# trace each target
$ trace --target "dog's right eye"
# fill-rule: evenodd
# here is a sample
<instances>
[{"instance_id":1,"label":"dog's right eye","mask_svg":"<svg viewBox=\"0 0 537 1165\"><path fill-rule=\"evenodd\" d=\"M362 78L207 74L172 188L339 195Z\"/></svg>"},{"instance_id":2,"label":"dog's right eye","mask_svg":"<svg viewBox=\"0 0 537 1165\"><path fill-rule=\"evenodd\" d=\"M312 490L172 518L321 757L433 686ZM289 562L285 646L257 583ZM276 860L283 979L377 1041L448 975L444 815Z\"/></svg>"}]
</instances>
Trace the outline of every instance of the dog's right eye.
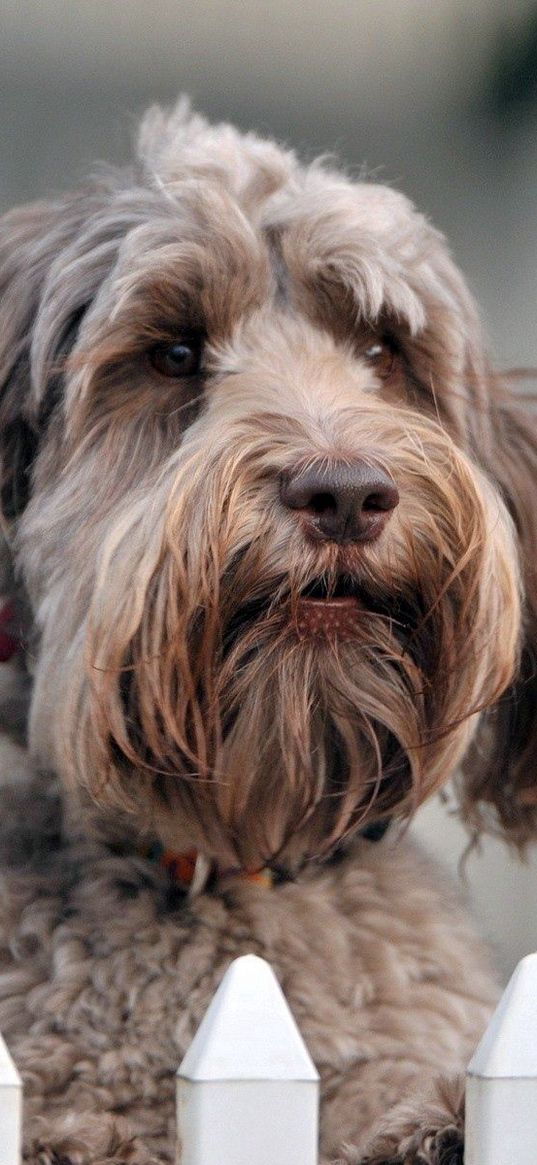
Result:
<instances>
[{"instance_id":1,"label":"dog's right eye","mask_svg":"<svg viewBox=\"0 0 537 1165\"><path fill-rule=\"evenodd\" d=\"M153 368L161 374L169 378L181 378L193 376L199 371L202 352L202 336L189 335L172 342L157 345L149 351L149 359Z\"/></svg>"}]
</instances>

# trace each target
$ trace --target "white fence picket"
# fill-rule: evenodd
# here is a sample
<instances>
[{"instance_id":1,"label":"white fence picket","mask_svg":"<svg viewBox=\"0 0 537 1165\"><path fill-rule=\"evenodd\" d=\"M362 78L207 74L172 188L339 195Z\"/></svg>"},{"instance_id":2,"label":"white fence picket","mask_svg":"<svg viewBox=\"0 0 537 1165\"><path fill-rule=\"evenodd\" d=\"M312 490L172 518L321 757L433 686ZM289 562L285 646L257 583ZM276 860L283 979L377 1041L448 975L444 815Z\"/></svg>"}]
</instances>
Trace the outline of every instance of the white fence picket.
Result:
<instances>
[{"instance_id":1,"label":"white fence picket","mask_svg":"<svg viewBox=\"0 0 537 1165\"><path fill-rule=\"evenodd\" d=\"M226 973L178 1071L178 1115L179 1143L177 1161L184 1165L250 1165L253 1159L257 1165L316 1165L318 1152L319 1078L277 981L268 963L253 954L235 959Z\"/></svg>"},{"instance_id":2,"label":"white fence picket","mask_svg":"<svg viewBox=\"0 0 537 1165\"><path fill-rule=\"evenodd\" d=\"M319 1078L276 979L268 963L250 954L234 961L224 977L178 1071L178 1165L250 1165L254 1158L257 1165L318 1165L318 1132ZM467 1069L465 1165L537 1165L537 952L521 960ZM22 1100L22 1082L0 1035L0 1165L20 1165Z\"/></svg>"},{"instance_id":3,"label":"white fence picket","mask_svg":"<svg viewBox=\"0 0 537 1165\"><path fill-rule=\"evenodd\" d=\"M21 1081L1 1036L0 1037L0 1165L19 1165L21 1148L22 1085Z\"/></svg>"},{"instance_id":4,"label":"white fence picket","mask_svg":"<svg viewBox=\"0 0 537 1165\"><path fill-rule=\"evenodd\" d=\"M466 1094L466 1138L465 1165L536 1165L537 1159L537 952L521 960L510 981L468 1068Z\"/></svg>"}]
</instances>

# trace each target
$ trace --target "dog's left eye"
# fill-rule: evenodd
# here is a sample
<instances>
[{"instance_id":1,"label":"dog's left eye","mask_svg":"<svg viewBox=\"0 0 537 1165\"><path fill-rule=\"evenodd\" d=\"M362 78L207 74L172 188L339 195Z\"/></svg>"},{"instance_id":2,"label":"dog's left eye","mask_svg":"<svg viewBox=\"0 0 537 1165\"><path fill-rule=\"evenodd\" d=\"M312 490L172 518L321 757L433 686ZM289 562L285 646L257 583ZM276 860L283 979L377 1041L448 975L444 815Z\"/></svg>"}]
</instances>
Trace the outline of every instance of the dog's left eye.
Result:
<instances>
[{"instance_id":1,"label":"dog's left eye","mask_svg":"<svg viewBox=\"0 0 537 1165\"><path fill-rule=\"evenodd\" d=\"M362 355L374 366L375 370L381 379L386 379L390 376L394 369L396 354L394 343L390 339L380 338L372 342L363 350Z\"/></svg>"},{"instance_id":2,"label":"dog's left eye","mask_svg":"<svg viewBox=\"0 0 537 1165\"><path fill-rule=\"evenodd\" d=\"M150 350L149 359L153 368L161 374L169 378L178 378L189 377L196 374L200 368L202 352L202 339L198 336L189 335L173 342L157 345Z\"/></svg>"}]
</instances>

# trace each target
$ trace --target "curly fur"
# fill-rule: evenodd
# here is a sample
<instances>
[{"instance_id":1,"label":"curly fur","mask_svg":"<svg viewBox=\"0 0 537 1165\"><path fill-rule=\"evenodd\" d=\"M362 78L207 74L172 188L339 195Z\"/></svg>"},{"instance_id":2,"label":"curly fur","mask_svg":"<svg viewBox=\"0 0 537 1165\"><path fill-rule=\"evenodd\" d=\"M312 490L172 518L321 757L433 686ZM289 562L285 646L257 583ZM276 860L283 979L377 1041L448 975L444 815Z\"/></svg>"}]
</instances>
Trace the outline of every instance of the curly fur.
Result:
<instances>
[{"instance_id":1,"label":"curly fur","mask_svg":"<svg viewBox=\"0 0 537 1165\"><path fill-rule=\"evenodd\" d=\"M533 664L536 620L535 425L487 363L474 304L440 237L400 193L353 181L321 162L303 168L292 153L226 126L212 127L182 104L170 114L151 110L142 127L138 160L130 171L106 172L72 197L11 212L0 223L0 476L6 540L4 586L16 596L31 678L28 744L31 763L62 778L67 821L30 849L31 866L5 873L5 983L0 1021L27 1082L27 1161L44 1165L171 1160L172 1073L228 961L246 949L266 954L280 976L324 1080L323 1140L327 1158L439 1162L456 1153L461 1118L443 1084L421 1101L421 1078L462 1072L495 994L469 926L408 843L390 836L376 847L356 834L368 822L403 820L457 771L462 809L475 826L497 827L521 845L535 833ZM315 541L280 499L281 480L310 466L352 465L360 458L396 482L400 500L381 536L367 544ZM268 895L250 886L217 887L193 901L170 901L161 875L135 854L140 840L155 837L177 851L195 846L222 868L276 864L290 880ZM320 579L328 595L344 580L360 598L352 637L297 635L301 596ZM149 358L154 347L194 331L204 337L203 373L185 380L162 377ZM4 789L6 862L28 829L13 780ZM25 680L11 719L18 730L29 684ZM377 341L393 354L385 369L371 355ZM42 790L35 803L51 812L51 797ZM382 1113L402 1101L384 1127Z\"/></svg>"},{"instance_id":2,"label":"curly fur","mask_svg":"<svg viewBox=\"0 0 537 1165\"><path fill-rule=\"evenodd\" d=\"M251 951L269 959L279 978L323 1080L322 1157L359 1161L374 1127L388 1108L431 1077L459 1073L485 1023L496 994L479 945L452 892L437 882L428 862L409 842L358 840L334 867L311 864L299 879L269 892L253 884L234 881L221 890L189 901L171 893L164 871L135 856L111 854L108 846L83 839L61 846L59 798L39 785L13 794L4 810L1 957L11 968L2 981L0 1024L23 1078L28 1161L66 1159L75 1163L99 1160L172 1162L175 1071L232 957ZM121 1152L103 1148L116 1137L126 1139Z\"/></svg>"}]
</instances>

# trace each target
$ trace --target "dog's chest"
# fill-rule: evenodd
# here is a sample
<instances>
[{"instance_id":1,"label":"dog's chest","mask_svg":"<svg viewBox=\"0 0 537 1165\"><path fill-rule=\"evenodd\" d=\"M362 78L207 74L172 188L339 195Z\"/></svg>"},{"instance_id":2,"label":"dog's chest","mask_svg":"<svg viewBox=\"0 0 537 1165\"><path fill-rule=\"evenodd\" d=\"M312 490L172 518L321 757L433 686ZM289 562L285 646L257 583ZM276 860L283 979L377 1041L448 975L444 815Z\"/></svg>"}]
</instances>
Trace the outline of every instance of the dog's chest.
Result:
<instances>
[{"instance_id":1,"label":"dog's chest","mask_svg":"<svg viewBox=\"0 0 537 1165\"><path fill-rule=\"evenodd\" d=\"M460 1010L467 1009L463 1027L469 1048L486 1017L490 985L483 975L483 1008L462 994L460 968L472 942L465 920L451 907L447 909L434 889L419 887L417 858L408 850L360 843L355 854L333 870L311 873L304 881L267 890L244 882L168 909L164 875L142 859L108 856L81 845L78 851L53 851L38 873L7 872L2 912L2 942L5 969L0 979L0 1026L27 1081L25 1096L29 1120L46 1110L105 1105L121 1110L155 1150L171 1153L174 1112L174 1073L230 961L250 950L268 959L279 978L327 1090L323 1128L327 1139L341 1134L341 1118L329 1100L335 1080L368 1078L385 1055L405 1055L407 1064L427 1046L432 1067L457 1069L460 1056ZM435 994L458 1016L459 1031L440 1048L427 1034L434 1029ZM369 1096L363 1122L374 1118L376 1101ZM416 943L415 934L431 934L428 948ZM444 918L444 934L438 939L439 914Z\"/></svg>"}]
</instances>

